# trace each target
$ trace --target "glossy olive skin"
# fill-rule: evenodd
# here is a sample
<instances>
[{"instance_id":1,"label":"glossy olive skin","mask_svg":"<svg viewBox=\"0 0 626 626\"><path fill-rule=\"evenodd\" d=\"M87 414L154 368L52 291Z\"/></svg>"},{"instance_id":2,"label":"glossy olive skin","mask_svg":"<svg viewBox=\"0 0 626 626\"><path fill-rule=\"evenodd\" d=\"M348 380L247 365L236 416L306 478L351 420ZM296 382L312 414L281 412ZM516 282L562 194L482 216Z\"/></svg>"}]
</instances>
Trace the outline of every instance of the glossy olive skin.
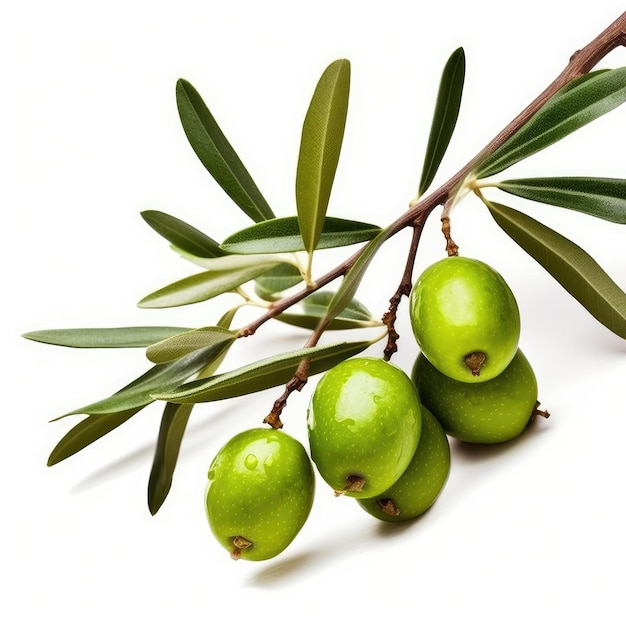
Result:
<instances>
[{"instance_id":1,"label":"glossy olive skin","mask_svg":"<svg viewBox=\"0 0 626 626\"><path fill-rule=\"evenodd\" d=\"M400 522L413 519L421 515L434 504L446 484L450 470L450 446L444 430L429 410L422 406L422 430L420 439L411 462L400 478L388 489L377 497L357 501L362 508L373 516L383 521L392 522Z\"/></svg>"},{"instance_id":2,"label":"glossy olive skin","mask_svg":"<svg viewBox=\"0 0 626 626\"><path fill-rule=\"evenodd\" d=\"M459 382L442 375L421 353L416 360L412 375L422 402L435 416L449 435L466 442L481 443L498 443L515 438L525 430L535 410L538 391L537 380L530 364L519 348L509 366L499 376L480 384L469 384Z\"/></svg>"},{"instance_id":3,"label":"glossy olive skin","mask_svg":"<svg viewBox=\"0 0 626 626\"><path fill-rule=\"evenodd\" d=\"M401 475L408 465L417 446L421 431L421 408L413 382L401 369L379 358L357 357L342 362L324 374L312 394L307 419L311 456L322 478L337 492L357 498L366 498L378 495L391 486Z\"/></svg>"},{"instance_id":4,"label":"glossy olive skin","mask_svg":"<svg viewBox=\"0 0 626 626\"><path fill-rule=\"evenodd\" d=\"M230 552L232 557L256 561L272 558L284 550L299 532L307 519L313 504L315 481L312 463L301 443L282 431L269 428L255 428L243 432L230 439L218 453L209 468L205 500L206 513L212 531L220 544Z\"/></svg>"},{"instance_id":5,"label":"glossy olive skin","mask_svg":"<svg viewBox=\"0 0 626 626\"><path fill-rule=\"evenodd\" d=\"M517 350L520 333L520 316L518 306L512 291L502 277L490 266L475 259L454 256L445 258L428 267L417 280L410 294L410 315L413 332L420 348L434 366L447 376L462 382L477 383L486 381L500 374L510 362ZM484 355L485 359L473 372L464 359L471 354Z\"/></svg>"}]
</instances>

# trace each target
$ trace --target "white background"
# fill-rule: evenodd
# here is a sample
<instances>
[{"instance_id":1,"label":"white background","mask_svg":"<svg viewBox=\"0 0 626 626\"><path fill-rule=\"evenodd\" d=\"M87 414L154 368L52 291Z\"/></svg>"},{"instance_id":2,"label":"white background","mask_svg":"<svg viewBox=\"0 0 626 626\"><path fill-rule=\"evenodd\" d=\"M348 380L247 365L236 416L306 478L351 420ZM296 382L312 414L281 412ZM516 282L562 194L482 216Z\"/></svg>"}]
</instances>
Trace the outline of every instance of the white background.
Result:
<instances>
[{"instance_id":1,"label":"white background","mask_svg":"<svg viewBox=\"0 0 626 626\"><path fill-rule=\"evenodd\" d=\"M45 466L51 448L79 417L48 423L54 417L114 392L147 368L143 351L80 351L27 342L19 334L32 329L153 324L200 326L215 323L227 300L163 311L140 310L135 303L148 292L195 271L140 219L140 210L157 209L176 215L219 239L248 223L199 164L180 128L173 94L176 78L185 77L199 90L278 215L294 213L294 176L301 122L317 79L329 62L343 56L352 60L351 103L343 151L329 213L386 224L402 211L415 193L441 68L454 48L464 45L468 67L459 127L437 181L451 175L560 72L571 55L622 13L624 2L564 3L532 0L512 6L486 0L470 2L268 1L39 2L25 0L4 10L0 25L1 137L3 411L0 459L2 482L2 624L214 623L285 624L295 620L391 623L457 624L476 619L485 624L567 623L575 617L598 624L623 624L624 526L626 343L600 325L497 228L480 204L471 199L454 212L453 233L463 253L492 263L505 277L518 297L523 325L521 344L536 370L542 403L553 414L513 444L485 449L452 444L453 464L447 487L433 509L415 524L384 527L348 499L336 499L321 481L310 520L288 550L271 562L232 562L211 536L202 510L206 469L215 452L233 433L259 424L278 392L195 408L169 498L154 519L148 512L145 494L161 407L152 407L92 446L51 469ZM515 175L583 174L625 177L626 108L621 108L515 169ZM508 199L589 249L621 286L626 287L625 228L582 215ZM408 237L402 232L376 259L357 297L381 316L400 276ZM270 323L231 351L225 367L303 344L306 334ZM303 440L310 385L291 398L284 417L287 431ZM428 224L418 258L418 271L444 254L436 217ZM409 370L416 353L403 303L399 325L402 347L393 361ZM626 65L626 50L615 51L602 65ZM344 257L319 254L318 272Z\"/></svg>"}]
</instances>

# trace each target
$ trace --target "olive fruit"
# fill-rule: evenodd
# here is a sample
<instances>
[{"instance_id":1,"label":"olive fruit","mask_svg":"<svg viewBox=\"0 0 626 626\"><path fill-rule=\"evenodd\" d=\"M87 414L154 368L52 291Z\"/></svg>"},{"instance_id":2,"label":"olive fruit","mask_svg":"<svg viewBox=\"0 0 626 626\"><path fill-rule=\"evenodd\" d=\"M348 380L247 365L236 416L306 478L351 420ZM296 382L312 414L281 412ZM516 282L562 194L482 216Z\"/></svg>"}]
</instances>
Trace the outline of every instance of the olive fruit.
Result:
<instances>
[{"instance_id":1,"label":"olive fruit","mask_svg":"<svg viewBox=\"0 0 626 626\"><path fill-rule=\"evenodd\" d=\"M412 376L423 404L433 413L448 434L463 441L478 443L496 443L510 440L523 432L535 412L538 390L536 377L528 361L520 349L507 367L499 376L480 384L471 384L459 382L447 377L439 371L421 353L416 359Z\"/></svg>"},{"instance_id":2,"label":"olive fruit","mask_svg":"<svg viewBox=\"0 0 626 626\"><path fill-rule=\"evenodd\" d=\"M229 551L232 557L256 561L272 558L284 550L301 530L312 508L315 482L313 466L302 444L281 430L260 427L245 431L233 437L220 450L210 465L205 496L206 513L211 530L221 545Z\"/></svg>"},{"instance_id":3,"label":"olive fruit","mask_svg":"<svg viewBox=\"0 0 626 626\"><path fill-rule=\"evenodd\" d=\"M339 494L343 493L358 498L366 498L378 495L391 486L401 475L408 465L415 451L421 432L421 408L415 388L409 376L397 366L376 357L355 357L342 362L325 373L319 381L311 397L307 419L311 456L324 480Z\"/></svg>"},{"instance_id":4,"label":"olive fruit","mask_svg":"<svg viewBox=\"0 0 626 626\"><path fill-rule=\"evenodd\" d=\"M417 280L410 294L410 315L413 332L421 350L436 368L450 378L463 382L480 382L491 379L501 373L510 362L517 350L520 333L520 314L514 295L502 276L488 265L479 260L455 256L442 259L428 267Z\"/></svg>"},{"instance_id":5,"label":"olive fruit","mask_svg":"<svg viewBox=\"0 0 626 626\"><path fill-rule=\"evenodd\" d=\"M410 464L399 479L388 489L377 497L357 500L358 504L366 511L380 520L394 522L406 521L418 517L432 506L439 496L447 481L450 469L450 448L447 437L442 427L429 410L422 406L422 429L420 439Z\"/></svg>"}]
</instances>

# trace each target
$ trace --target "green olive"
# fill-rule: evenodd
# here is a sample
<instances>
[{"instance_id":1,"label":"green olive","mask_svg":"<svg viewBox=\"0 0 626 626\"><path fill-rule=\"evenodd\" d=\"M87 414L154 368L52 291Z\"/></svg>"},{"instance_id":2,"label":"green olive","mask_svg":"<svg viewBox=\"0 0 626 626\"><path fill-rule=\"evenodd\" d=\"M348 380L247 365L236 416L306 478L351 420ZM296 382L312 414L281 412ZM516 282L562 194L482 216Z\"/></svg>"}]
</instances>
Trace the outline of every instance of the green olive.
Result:
<instances>
[{"instance_id":1,"label":"green olive","mask_svg":"<svg viewBox=\"0 0 626 626\"><path fill-rule=\"evenodd\" d=\"M478 443L496 443L506 441L516 437L524 431L535 411L538 389L536 377L528 361L520 349L507 367L499 376L480 384L471 384L459 382L447 377L439 371L421 354L417 357L413 370L413 378L422 402L435 416L449 435L464 441Z\"/></svg>"},{"instance_id":2,"label":"green olive","mask_svg":"<svg viewBox=\"0 0 626 626\"><path fill-rule=\"evenodd\" d=\"M450 449L447 437L442 427L429 410L422 406L422 430L420 439L410 464L399 479L388 489L377 497L357 501L362 508L375 517L383 521L398 522L413 519L421 515L432 506L439 496L447 481L450 469Z\"/></svg>"},{"instance_id":3,"label":"green olive","mask_svg":"<svg viewBox=\"0 0 626 626\"><path fill-rule=\"evenodd\" d=\"M307 420L311 455L322 477L338 494L345 493L356 498L366 498L378 495L391 486L401 475L408 465L415 451L421 432L421 409L415 388L410 378L399 368L379 358L357 357L342 362L324 374L312 394Z\"/></svg>"},{"instance_id":4,"label":"green olive","mask_svg":"<svg viewBox=\"0 0 626 626\"><path fill-rule=\"evenodd\" d=\"M488 265L475 259L452 256L441 260L427 268L418 279L410 295L410 314L413 331L421 350L436 368L450 378L463 382L483 382L500 374L509 363L517 350L520 333L520 314L514 295L500 274Z\"/></svg>"},{"instance_id":5,"label":"green olive","mask_svg":"<svg viewBox=\"0 0 626 626\"><path fill-rule=\"evenodd\" d=\"M313 504L315 479L312 464L302 444L282 431L269 428L253 428L231 438L217 454L209 468L205 502L208 521L217 541L230 552L232 557L256 561L272 558L284 550L298 534L307 519Z\"/></svg>"}]
</instances>

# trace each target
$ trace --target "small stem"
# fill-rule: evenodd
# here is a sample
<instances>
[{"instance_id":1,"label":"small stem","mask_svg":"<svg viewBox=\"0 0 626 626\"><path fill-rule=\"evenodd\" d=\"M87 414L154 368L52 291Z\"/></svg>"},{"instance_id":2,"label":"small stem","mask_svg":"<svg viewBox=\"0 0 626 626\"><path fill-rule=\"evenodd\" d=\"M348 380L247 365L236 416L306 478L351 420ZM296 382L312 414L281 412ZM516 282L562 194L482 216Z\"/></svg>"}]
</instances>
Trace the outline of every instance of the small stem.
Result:
<instances>
[{"instance_id":1,"label":"small stem","mask_svg":"<svg viewBox=\"0 0 626 626\"><path fill-rule=\"evenodd\" d=\"M362 491L365 486L366 482L365 478L357 475L351 475L347 477L346 482L342 490L335 490L334 495L338 497L348 492L358 492Z\"/></svg>"},{"instance_id":2,"label":"small stem","mask_svg":"<svg viewBox=\"0 0 626 626\"><path fill-rule=\"evenodd\" d=\"M541 403L537 401L534 408L529 421L534 421L538 416L546 418L546 419L550 417L550 413L545 410L541 410L537 407L539 407Z\"/></svg>"},{"instance_id":3,"label":"small stem","mask_svg":"<svg viewBox=\"0 0 626 626\"><path fill-rule=\"evenodd\" d=\"M442 226L442 232L445 238L446 242L446 252L449 257L454 256L458 256L458 246L453 240L451 236L451 231L450 218L447 216L441 218Z\"/></svg>"},{"instance_id":4,"label":"small stem","mask_svg":"<svg viewBox=\"0 0 626 626\"><path fill-rule=\"evenodd\" d=\"M382 498L377 500L377 504L382 512L388 515L393 516L400 516L401 511L396 505L392 498Z\"/></svg>"},{"instance_id":5,"label":"small stem","mask_svg":"<svg viewBox=\"0 0 626 626\"><path fill-rule=\"evenodd\" d=\"M423 214L413 223L413 230L412 239L403 275L398 288L390 300L390 306L387 312L382 316L382 322L387 326L388 332L388 339L387 344L384 350L384 360L389 361L394 353L398 351L397 341L400 336L395 328L395 324L397 317L397 310L401 301L403 296L409 296L412 286L412 275L418 247L426 216Z\"/></svg>"},{"instance_id":6,"label":"small stem","mask_svg":"<svg viewBox=\"0 0 626 626\"><path fill-rule=\"evenodd\" d=\"M282 395L275 401L269 414L264 418L263 422L275 429L283 428L283 423L280 418L290 396L295 391L301 391L308 381L308 377L310 362L310 358L303 358L300 362L293 377L288 382ZM308 348L316 346L331 320L330 318L323 318L305 344L303 348Z\"/></svg>"}]
</instances>

